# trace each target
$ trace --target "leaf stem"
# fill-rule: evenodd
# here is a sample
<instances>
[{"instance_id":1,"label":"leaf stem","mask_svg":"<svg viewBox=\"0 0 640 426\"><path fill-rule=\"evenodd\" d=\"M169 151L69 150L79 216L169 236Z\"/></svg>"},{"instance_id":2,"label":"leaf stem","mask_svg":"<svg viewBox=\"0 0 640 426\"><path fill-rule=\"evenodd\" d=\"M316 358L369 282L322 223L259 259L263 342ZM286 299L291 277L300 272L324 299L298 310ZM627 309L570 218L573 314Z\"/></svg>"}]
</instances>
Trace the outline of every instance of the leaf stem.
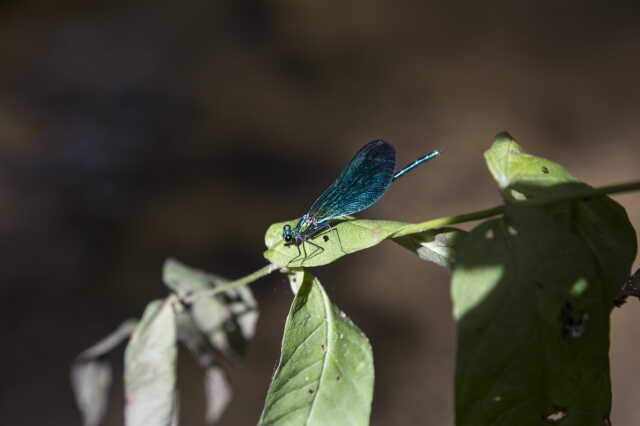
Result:
<instances>
[{"instance_id":1,"label":"leaf stem","mask_svg":"<svg viewBox=\"0 0 640 426\"><path fill-rule=\"evenodd\" d=\"M618 193L636 190L640 190L640 181L606 186L598 188L587 188L570 193L564 194L557 194L546 197L510 202L509 205L520 206L540 206L565 201L589 198L610 194ZM477 220L503 214L505 209L505 205L501 205L490 208L465 214L434 219L420 223L407 225L397 232L392 235L391 238L400 237L416 233L443 226Z\"/></svg>"},{"instance_id":2,"label":"leaf stem","mask_svg":"<svg viewBox=\"0 0 640 426\"><path fill-rule=\"evenodd\" d=\"M271 273L280 267L271 263L250 274L241 278L230 282L224 285L207 290L198 292L193 294L189 298L188 302L193 302L195 299L203 297L211 297L236 287L243 286L253 282Z\"/></svg>"}]
</instances>

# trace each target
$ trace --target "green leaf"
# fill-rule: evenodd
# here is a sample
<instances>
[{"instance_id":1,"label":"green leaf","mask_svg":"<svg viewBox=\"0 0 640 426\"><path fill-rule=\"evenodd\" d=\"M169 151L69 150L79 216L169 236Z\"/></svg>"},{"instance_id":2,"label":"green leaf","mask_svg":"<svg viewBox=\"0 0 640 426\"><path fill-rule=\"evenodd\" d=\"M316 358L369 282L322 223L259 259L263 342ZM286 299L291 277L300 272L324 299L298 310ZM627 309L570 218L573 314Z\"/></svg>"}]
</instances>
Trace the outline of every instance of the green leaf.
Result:
<instances>
[{"instance_id":1,"label":"green leaf","mask_svg":"<svg viewBox=\"0 0 640 426\"><path fill-rule=\"evenodd\" d=\"M163 269L163 281L173 292L177 294L181 300L195 293L213 288L225 284L228 280L220 276L206 272L202 270L188 266L174 258L169 258L164 262Z\"/></svg>"},{"instance_id":2,"label":"green leaf","mask_svg":"<svg viewBox=\"0 0 640 426\"><path fill-rule=\"evenodd\" d=\"M622 207L607 197L553 203L538 208L512 205L511 201L562 197L590 187L578 181L558 164L526 153L507 133L501 133L485 155L490 170L498 184L507 205L503 219L490 220L478 226L457 245L457 260L452 282L454 314L458 321L458 351L456 369L456 414L458 426L538 425L559 422L564 426L606 425L611 405L611 391L609 374L609 318L613 299L627 276L636 251L635 233Z\"/></svg>"},{"instance_id":3,"label":"green leaf","mask_svg":"<svg viewBox=\"0 0 640 426\"><path fill-rule=\"evenodd\" d=\"M169 425L170 426L178 426L179 424L180 406L179 399L179 395L177 391L174 394L173 406L172 415Z\"/></svg>"},{"instance_id":4,"label":"green leaf","mask_svg":"<svg viewBox=\"0 0 640 426\"><path fill-rule=\"evenodd\" d=\"M304 281L305 275L305 270L301 268L290 268L287 273L290 286L293 293L295 295Z\"/></svg>"},{"instance_id":5,"label":"green leaf","mask_svg":"<svg viewBox=\"0 0 640 426\"><path fill-rule=\"evenodd\" d=\"M211 367L206 370L205 378L206 410L206 420L209 424L217 422L221 417L232 398L232 390L223 369L219 367Z\"/></svg>"},{"instance_id":6,"label":"green leaf","mask_svg":"<svg viewBox=\"0 0 640 426\"><path fill-rule=\"evenodd\" d=\"M109 393L112 381L112 370L111 363L98 360L94 360L81 363L74 365L72 371L72 386L76 402L82 415L84 426L96 426L100 424L106 411Z\"/></svg>"},{"instance_id":7,"label":"green leaf","mask_svg":"<svg viewBox=\"0 0 640 426\"><path fill-rule=\"evenodd\" d=\"M185 345L201 367L206 368L215 364L215 352L206 335L197 327L190 314L187 310L182 310L176 314L177 337L178 341Z\"/></svg>"},{"instance_id":8,"label":"green leaf","mask_svg":"<svg viewBox=\"0 0 640 426\"><path fill-rule=\"evenodd\" d=\"M174 308L175 296L171 296L163 301L159 300L150 303L147 307L140 322L134 331L125 352L125 386L126 398L125 417L127 426L167 426L173 424L177 408L176 399L176 374L177 338Z\"/></svg>"},{"instance_id":9,"label":"green leaf","mask_svg":"<svg viewBox=\"0 0 640 426\"><path fill-rule=\"evenodd\" d=\"M594 261L597 265L607 284L605 297L610 300L616 297L622 285L629 275L631 264L635 258L637 247L636 234L627 216L625 209L609 197L602 196L585 200L550 204L544 208L553 215L557 222L562 223L572 232L580 236L591 249ZM484 154L487 164L494 178L499 185L503 196L507 201L512 200L530 199L564 195L590 188L587 184L580 182L557 163L526 153L507 132L496 135L494 145Z\"/></svg>"},{"instance_id":10,"label":"green leaf","mask_svg":"<svg viewBox=\"0 0 640 426\"><path fill-rule=\"evenodd\" d=\"M447 268L452 268L455 264L456 257L455 252L456 246L466 234L466 232L455 228L438 228L401 237L393 238L393 241L407 249L416 253L420 259L432 262L440 266Z\"/></svg>"},{"instance_id":11,"label":"green leaf","mask_svg":"<svg viewBox=\"0 0 640 426\"><path fill-rule=\"evenodd\" d=\"M106 358L116 347L129 337L136 325L136 319L126 321L107 337L83 352L74 361L71 372L72 387L76 401L83 418L83 426L95 426L101 423L107 407L109 392L112 381L112 371L111 364Z\"/></svg>"},{"instance_id":12,"label":"green leaf","mask_svg":"<svg viewBox=\"0 0 640 426\"><path fill-rule=\"evenodd\" d=\"M217 365L215 349L228 357L233 357L244 352L249 340L253 337L259 313L256 302L249 287L245 286L228 289L215 296L191 297L198 293L227 284L229 281L222 277L185 265L174 259L169 259L165 262L163 278L168 287L191 305L188 311L182 312L177 317L179 340L187 346L202 367L207 368L204 379L207 407L206 419L208 423L216 422L222 415L232 396L230 384L226 380L223 370Z\"/></svg>"},{"instance_id":13,"label":"green leaf","mask_svg":"<svg viewBox=\"0 0 640 426\"><path fill-rule=\"evenodd\" d=\"M491 173L498 184L503 196L507 200L521 200L527 198L532 198L537 195L549 195L548 188L560 183L571 182L578 182L563 167L551 161L528 154L522 148L506 131L497 135L492 146L484 154L486 162ZM519 191L515 184L521 184L529 187L525 194Z\"/></svg>"},{"instance_id":14,"label":"green leaf","mask_svg":"<svg viewBox=\"0 0 640 426\"><path fill-rule=\"evenodd\" d=\"M458 320L458 350L456 370L456 426L541 425L555 413L561 416L563 426L601 426L609 414L611 401L608 353L611 300L607 298L607 286L593 261L588 246L541 209L529 208L508 208L504 219L491 220L476 227L460 244L458 263L453 275L452 290L455 316Z\"/></svg>"},{"instance_id":15,"label":"green leaf","mask_svg":"<svg viewBox=\"0 0 640 426\"><path fill-rule=\"evenodd\" d=\"M371 347L365 335L333 304L317 279L305 272L305 278L294 299L286 321L280 361L269 389L259 425L368 425L373 391L374 370Z\"/></svg>"},{"instance_id":16,"label":"green leaf","mask_svg":"<svg viewBox=\"0 0 640 426\"><path fill-rule=\"evenodd\" d=\"M245 352L249 340L253 337L259 313L256 301L248 285L229 289L214 297L198 297L193 299L190 313L196 326L207 336L212 346L230 357ZM163 280L180 298L188 300L193 294L227 284L229 281L223 277L190 267L174 259L168 259L165 263L163 273Z\"/></svg>"},{"instance_id":17,"label":"green leaf","mask_svg":"<svg viewBox=\"0 0 640 426\"><path fill-rule=\"evenodd\" d=\"M213 348L204 334L196 325L191 316L185 309L177 314L177 326L178 340L186 346L199 363L201 367L205 368L204 381L205 400L207 407L205 419L208 424L212 424L218 421L231 400L232 396L232 391L231 386L227 379L223 369L216 364L216 354Z\"/></svg>"},{"instance_id":18,"label":"green leaf","mask_svg":"<svg viewBox=\"0 0 640 426\"><path fill-rule=\"evenodd\" d=\"M321 250L306 242L299 246L293 245L285 246L282 237L282 228L286 223L294 227L298 219L290 221L277 223L270 226L265 235L265 242L268 248L264 253L264 257L274 264L285 267L310 267L328 264L345 255L374 246L387 238L407 224L403 222L359 219L355 220L344 220L333 225L331 230L324 231L309 240L322 248ZM294 261L299 250L303 253ZM303 251L307 252L306 259Z\"/></svg>"}]
</instances>

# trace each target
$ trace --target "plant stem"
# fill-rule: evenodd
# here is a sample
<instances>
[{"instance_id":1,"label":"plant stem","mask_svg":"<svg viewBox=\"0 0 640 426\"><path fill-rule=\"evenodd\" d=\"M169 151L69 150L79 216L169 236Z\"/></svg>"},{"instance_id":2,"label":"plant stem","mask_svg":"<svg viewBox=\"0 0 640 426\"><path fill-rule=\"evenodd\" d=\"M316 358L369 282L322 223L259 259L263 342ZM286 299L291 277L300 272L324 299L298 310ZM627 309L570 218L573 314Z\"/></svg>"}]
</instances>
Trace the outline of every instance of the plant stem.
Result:
<instances>
[{"instance_id":1,"label":"plant stem","mask_svg":"<svg viewBox=\"0 0 640 426\"><path fill-rule=\"evenodd\" d=\"M496 207L460 215L439 218L419 223L407 225L397 232L392 234L391 238L400 237L448 225L476 220L502 214L504 210L504 206L496 206Z\"/></svg>"},{"instance_id":2,"label":"plant stem","mask_svg":"<svg viewBox=\"0 0 640 426\"><path fill-rule=\"evenodd\" d=\"M636 190L640 190L640 181L612 185L596 188L587 188L570 193L564 194L558 194L546 197L519 201L510 202L509 205L516 206L530 206L528 207L540 206L558 202L589 198L610 194ZM412 234L443 226L477 220L503 214L505 209L505 204L487 209L460 215L440 218L406 226L390 237L394 238Z\"/></svg>"},{"instance_id":3,"label":"plant stem","mask_svg":"<svg viewBox=\"0 0 640 426\"><path fill-rule=\"evenodd\" d=\"M559 194L546 197L527 200L510 202L509 205L516 206L539 206L558 202L589 198L610 194L636 190L640 190L640 181L606 186L598 188L588 188L566 194ZM505 210L505 205L502 205L474 212L453 216L444 217L406 226L391 236L392 239L448 225L478 220L502 214ZM222 286L196 293L189 297L189 302L201 297L210 297L226 291L230 289L251 283L275 271L280 266L269 264L246 276Z\"/></svg>"},{"instance_id":4,"label":"plant stem","mask_svg":"<svg viewBox=\"0 0 640 426\"><path fill-rule=\"evenodd\" d=\"M280 267L271 263L248 275L224 285L207 290L195 293L189 298L188 302L192 302L196 299L202 297L211 297L236 287L243 286L259 279L271 273Z\"/></svg>"}]
</instances>

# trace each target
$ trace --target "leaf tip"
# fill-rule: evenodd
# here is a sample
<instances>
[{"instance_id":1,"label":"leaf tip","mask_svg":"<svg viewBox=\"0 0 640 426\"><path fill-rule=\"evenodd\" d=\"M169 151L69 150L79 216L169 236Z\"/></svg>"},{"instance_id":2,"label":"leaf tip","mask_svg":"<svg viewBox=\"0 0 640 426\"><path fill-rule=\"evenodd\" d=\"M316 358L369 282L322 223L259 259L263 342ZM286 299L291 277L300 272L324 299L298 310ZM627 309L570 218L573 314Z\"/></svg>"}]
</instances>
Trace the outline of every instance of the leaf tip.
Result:
<instances>
[{"instance_id":1,"label":"leaf tip","mask_svg":"<svg viewBox=\"0 0 640 426\"><path fill-rule=\"evenodd\" d=\"M515 141L511 134L506 131L499 131L494 138L494 142L497 143L511 142L515 142Z\"/></svg>"},{"instance_id":2,"label":"leaf tip","mask_svg":"<svg viewBox=\"0 0 640 426\"><path fill-rule=\"evenodd\" d=\"M496 149L500 149L500 148L508 150L512 154L518 153L518 154L523 152L521 147L513 137L511 134L506 131L500 131L494 138L494 142L491 148L488 152L490 152Z\"/></svg>"}]
</instances>

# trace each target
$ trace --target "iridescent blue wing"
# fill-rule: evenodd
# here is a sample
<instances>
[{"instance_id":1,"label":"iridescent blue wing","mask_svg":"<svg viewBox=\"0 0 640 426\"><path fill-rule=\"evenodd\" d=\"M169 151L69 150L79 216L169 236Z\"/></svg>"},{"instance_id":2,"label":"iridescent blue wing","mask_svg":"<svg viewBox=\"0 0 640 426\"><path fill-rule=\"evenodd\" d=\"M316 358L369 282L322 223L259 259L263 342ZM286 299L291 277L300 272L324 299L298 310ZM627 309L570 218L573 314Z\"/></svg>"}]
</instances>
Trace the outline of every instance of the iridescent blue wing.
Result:
<instances>
[{"instance_id":1,"label":"iridescent blue wing","mask_svg":"<svg viewBox=\"0 0 640 426\"><path fill-rule=\"evenodd\" d=\"M307 215L315 219L318 224L338 216L349 215L366 209L372 205L385 193L392 181L395 165L395 150L392 145L382 140L375 140L363 146L354 156L337 179L324 193L319 196L310 208Z\"/></svg>"}]
</instances>

